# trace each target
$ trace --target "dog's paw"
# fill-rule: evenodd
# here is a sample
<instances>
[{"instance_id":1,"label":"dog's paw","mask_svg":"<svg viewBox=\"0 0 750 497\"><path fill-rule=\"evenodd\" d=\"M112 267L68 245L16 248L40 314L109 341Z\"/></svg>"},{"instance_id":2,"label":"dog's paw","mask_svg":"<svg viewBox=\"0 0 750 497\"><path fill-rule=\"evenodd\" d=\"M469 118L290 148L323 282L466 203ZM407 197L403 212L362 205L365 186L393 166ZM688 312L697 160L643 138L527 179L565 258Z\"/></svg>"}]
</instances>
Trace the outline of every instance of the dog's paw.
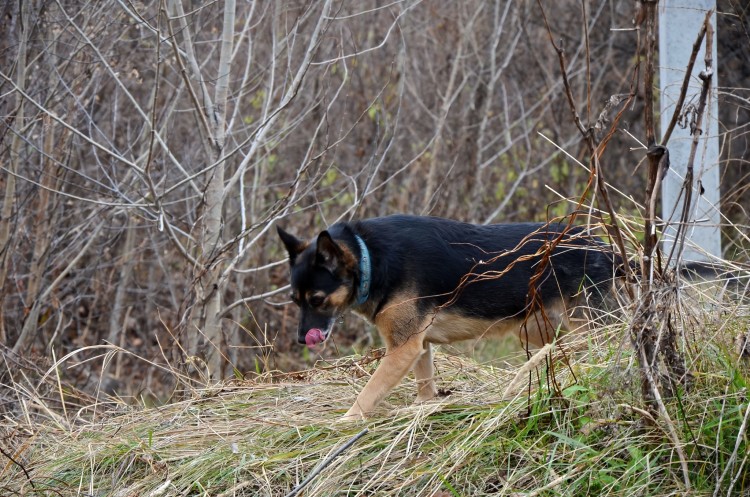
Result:
<instances>
[{"instance_id":1,"label":"dog's paw","mask_svg":"<svg viewBox=\"0 0 750 497\"><path fill-rule=\"evenodd\" d=\"M429 396L417 396L414 401L414 405L418 405L430 402L436 399L438 395L433 395Z\"/></svg>"},{"instance_id":2,"label":"dog's paw","mask_svg":"<svg viewBox=\"0 0 750 497\"><path fill-rule=\"evenodd\" d=\"M445 389L438 389L430 395L418 395L414 401L414 405L419 405L428 403L438 401L450 395L451 395L452 391Z\"/></svg>"},{"instance_id":3,"label":"dog's paw","mask_svg":"<svg viewBox=\"0 0 750 497\"><path fill-rule=\"evenodd\" d=\"M366 419L363 415L359 414L348 414L348 413L338 419L334 422L339 425L349 424L366 421Z\"/></svg>"},{"instance_id":4,"label":"dog's paw","mask_svg":"<svg viewBox=\"0 0 750 497\"><path fill-rule=\"evenodd\" d=\"M336 421L337 424L341 424L348 423L357 422L366 420L366 416L356 404L350 408L347 413Z\"/></svg>"}]
</instances>

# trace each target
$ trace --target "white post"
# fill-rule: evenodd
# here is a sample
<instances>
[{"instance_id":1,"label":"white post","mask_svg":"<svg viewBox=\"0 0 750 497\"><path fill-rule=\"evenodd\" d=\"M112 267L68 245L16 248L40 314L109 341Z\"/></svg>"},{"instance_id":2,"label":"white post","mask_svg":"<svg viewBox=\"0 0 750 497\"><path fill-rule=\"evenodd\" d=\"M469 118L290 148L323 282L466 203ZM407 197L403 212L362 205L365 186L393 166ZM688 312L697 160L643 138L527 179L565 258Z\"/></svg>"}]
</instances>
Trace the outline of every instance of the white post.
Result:
<instances>
[{"instance_id":1,"label":"white post","mask_svg":"<svg viewBox=\"0 0 750 497\"><path fill-rule=\"evenodd\" d=\"M704 261L721 256L720 221L719 161L717 87L717 72L716 37L714 37L712 58L714 66L713 78L702 125L703 134L700 140L694 164L693 200L690 212L685 247L682 257L684 261ZM674 112L692 49L707 11L714 8L711 24L716 28L715 0L661 0L658 5L659 13L659 44L661 132L665 132ZM662 216L667 225L664 234L663 251L667 255L671 252L684 199L680 194L686 172L691 146L690 128L684 129L677 125L667 145L669 150L671 166L663 182L662 191ZM683 109L691 104L697 106L702 84L698 76L705 68L705 40L695 63Z\"/></svg>"}]
</instances>

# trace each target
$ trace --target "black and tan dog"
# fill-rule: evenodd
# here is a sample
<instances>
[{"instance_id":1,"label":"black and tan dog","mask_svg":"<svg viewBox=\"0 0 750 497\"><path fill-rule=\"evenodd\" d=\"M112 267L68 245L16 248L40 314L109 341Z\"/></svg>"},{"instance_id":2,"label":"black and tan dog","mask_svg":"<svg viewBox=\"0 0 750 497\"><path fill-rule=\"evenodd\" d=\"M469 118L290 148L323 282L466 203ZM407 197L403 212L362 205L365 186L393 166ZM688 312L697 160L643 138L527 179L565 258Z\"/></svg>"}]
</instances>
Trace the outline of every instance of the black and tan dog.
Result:
<instances>
[{"instance_id":1,"label":"black and tan dog","mask_svg":"<svg viewBox=\"0 0 750 497\"><path fill-rule=\"evenodd\" d=\"M328 339L337 316L351 309L375 324L386 345L386 355L345 417L365 417L413 368L418 387L417 402L429 400L437 394L433 373L431 344L441 344L492 335L516 334L524 342L539 346L552 341L559 330L571 331L570 320L572 309L587 299L596 306L610 289L614 271L613 258L605 245L581 228L567 228L565 224L515 224L475 225L437 218L396 215L334 225L311 241L300 240L278 227L278 232L290 256L292 298L301 310L297 341L312 347Z\"/></svg>"}]
</instances>

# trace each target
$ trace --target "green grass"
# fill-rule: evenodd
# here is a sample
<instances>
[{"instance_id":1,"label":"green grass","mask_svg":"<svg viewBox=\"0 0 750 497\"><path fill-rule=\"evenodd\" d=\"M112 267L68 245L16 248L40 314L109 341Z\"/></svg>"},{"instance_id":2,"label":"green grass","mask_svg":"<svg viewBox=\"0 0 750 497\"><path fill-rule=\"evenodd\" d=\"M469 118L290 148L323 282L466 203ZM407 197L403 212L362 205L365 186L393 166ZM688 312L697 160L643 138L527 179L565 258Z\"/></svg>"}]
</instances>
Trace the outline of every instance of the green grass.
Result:
<instances>
[{"instance_id":1,"label":"green grass","mask_svg":"<svg viewBox=\"0 0 750 497\"><path fill-rule=\"evenodd\" d=\"M0 468L0 495L235 496L286 496L330 454L366 427L370 431L320 472L300 494L307 496L377 495L382 496L421 495L429 496L686 495L680 462L662 419L654 419L645 411L639 397L640 381L627 347L613 346L620 341L610 338L608 346L597 345L567 365L558 351L553 354L557 381L563 390L551 389L545 360L531 374L532 389L523 380L506 400L502 396L519 368L495 366L456 356L437 355L441 386L449 386L452 395L422 406L413 406L414 383L408 379L389 396L388 403L369 422L336 424L366 381L356 357L340 359L333 368L312 370L303 375L266 375L254 381L236 381L196 392L191 399L159 407L98 406L98 416L75 416L17 426L13 447ZM750 492L747 429L749 367L735 356L720 332L690 357L694 386L666 403L686 454L692 495L737 495ZM377 363L369 362L363 370L371 372Z\"/></svg>"}]
</instances>

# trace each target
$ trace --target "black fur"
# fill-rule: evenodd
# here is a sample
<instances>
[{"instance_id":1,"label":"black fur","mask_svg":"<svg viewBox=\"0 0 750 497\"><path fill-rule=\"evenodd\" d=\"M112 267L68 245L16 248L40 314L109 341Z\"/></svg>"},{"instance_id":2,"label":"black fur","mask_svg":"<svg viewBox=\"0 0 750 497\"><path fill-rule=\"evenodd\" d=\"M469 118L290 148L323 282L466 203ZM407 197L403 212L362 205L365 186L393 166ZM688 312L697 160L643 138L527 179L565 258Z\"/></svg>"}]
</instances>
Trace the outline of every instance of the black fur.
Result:
<instances>
[{"instance_id":1,"label":"black fur","mask_svg":"<svg viewBox=\"0 0 750 497\"><path fill-rule=\"evenodd\" d=\"M351 291L346 307L354 307L355 292L361 276L358 269L335 272L324 262L330 246L321 253L321 240L330 236L336 243L347 248L358 260L362 257L354 235L359 235L365 241L372 258L372 283L365 314L372 320L391 296L410 287L416 287L419 313L425 315L441 305L448 312L465 316L494 320L523 314L531 305L530 282L536 277L537 304L546 305L556 299L576 297L585 288L598 302L609 289L614 275L614 259L608 246L578 227L568 228L562 224L529 223L476 225L441 218L396 215L333 225L298 253L302 242L280 229L280 234L290 254L292 286L303 295L297 302L303 310L297 339L304 344L306 330L327 327L342 309L316 309L303 297L307 291L322 291L328 295L343 285ZM552 248L547 262L540 254L542 245L558 239L565 230L562 241Z\"/></svg>"},{"instance_id":2,"label":"black fur","mask_svg":"<svg viewBox=\"0 0 750 497\"><path fill-rule=\"evenodd\" d=\"M416 283L419 296L429 296L420 300L420 308L426 312L439 305L445 305L458 293L457 298L450 306L451 310L474 317L494 319L520 314L526 307L530 281L537 271L542 270L538 288L543 305L562 295L572 297L586 287L612 281L613 265L611 255L599 240L583 235L582 228L571 228L561 244L552 250L549 264L540 269L541 258L537 256L527 261L515 262L520 258L534 255L545 242L553 242L567 226L560 224L529 223L476 225L432 217L399 216L358 221L352 229L362 236L373 254L373 299L387 301L387 293L396 291L405 285ZM467 280L459 289L460 280L470 273L478 275ZM334 226L329 232L347 229L345 224ZM491 273L503 273L510 264L511 269L496 278Z\"/></svg>"},{"instance_id":3,"label":"black fur","mask_svg":"<svg viewBox=\"0 0 750 497\"><path fill-rule=\"evenodd\" d=\"M278 228L290 256L292 295L301 310L298 340L312 347L323 342L330 334L336 316L351 308L363 315L376 325L386 347L385 355L343 419L350 420L368 416L397 384L413 369L417 387L417 402L426 402L438 395L431 346L487 336L516 335L522 342L541 347L556 339L558 331L587 330L589 325L571 322L579 303L597 306L611 290L616 267L610 248L580 228L570 228L561 224L522 223L482 226L431 217L392 216L334 225L308 244ZM370 271L362 261L370 259Z\"/></svg>"}]
</instances>

